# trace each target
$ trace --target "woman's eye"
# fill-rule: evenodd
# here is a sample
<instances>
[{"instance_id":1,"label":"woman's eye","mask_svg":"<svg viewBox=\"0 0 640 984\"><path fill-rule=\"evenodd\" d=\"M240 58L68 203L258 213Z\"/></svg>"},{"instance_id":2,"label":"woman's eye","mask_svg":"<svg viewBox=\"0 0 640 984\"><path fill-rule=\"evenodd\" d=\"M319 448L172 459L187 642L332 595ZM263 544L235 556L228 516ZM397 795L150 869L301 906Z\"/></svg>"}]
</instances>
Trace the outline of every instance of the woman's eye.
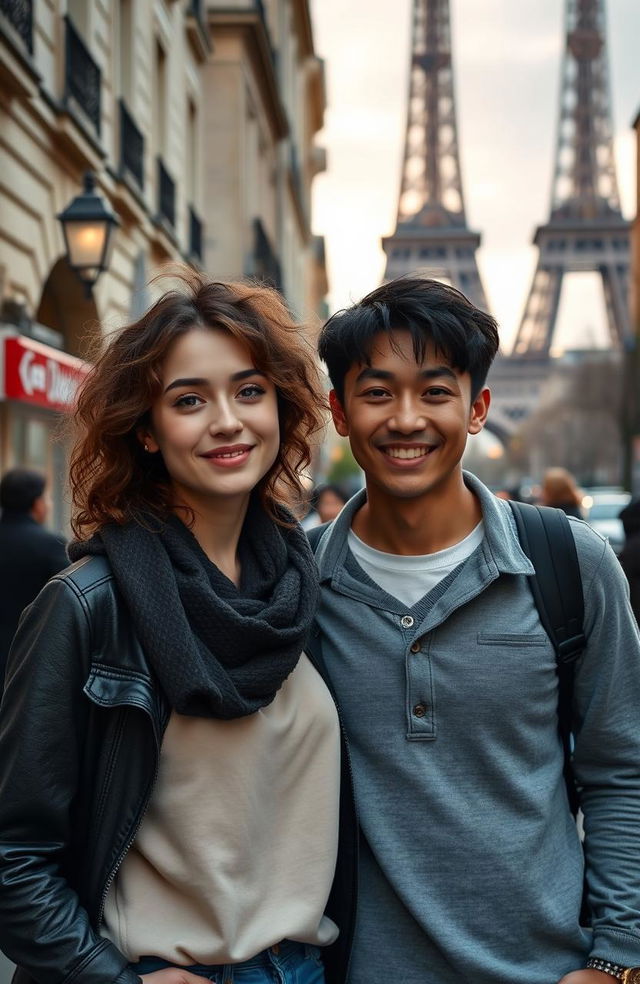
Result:
<instances>
[{"instance_id":1,"label":"woman's eye","mask_svg":"<svg viewBox=\"0 0 640 984\"><path fill-rule=\"evenodd\" d=\"M255 399L265 394L265 390L260 386L256 384L251 384L242 388L238 395L242 399Z\"/></svg>"},{"instance_id":2,"label":"woman's eye","mask_svg":"<svg viewBox=\"0 0 640 984\"><path fill-rule=\"evenodd\" d=\"M200 397L194 394L186 394L181 396L175 401L174 406L178 408L191 408L196 406L203 402Z\"/></svg>"}]
</instances>

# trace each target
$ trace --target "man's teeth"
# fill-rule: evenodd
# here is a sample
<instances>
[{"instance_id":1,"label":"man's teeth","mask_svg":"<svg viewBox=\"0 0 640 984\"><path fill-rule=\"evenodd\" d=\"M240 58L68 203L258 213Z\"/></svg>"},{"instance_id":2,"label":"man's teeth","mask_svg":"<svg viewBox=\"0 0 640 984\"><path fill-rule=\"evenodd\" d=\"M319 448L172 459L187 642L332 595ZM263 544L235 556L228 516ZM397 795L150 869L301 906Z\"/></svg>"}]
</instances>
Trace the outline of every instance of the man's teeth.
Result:
<instances>
[{"instance_id":1,"label":"man's teeth","mask_svg":"<svg viewBox=\"0 0 640 984\"><path fill-rule=\"evenodd\" d=\"M426 447L414 448L400 448L388 447L384 449L386 454L394 458L411 459L424 456L429 453L430 448Z\"/></svg>"}]
</instances>

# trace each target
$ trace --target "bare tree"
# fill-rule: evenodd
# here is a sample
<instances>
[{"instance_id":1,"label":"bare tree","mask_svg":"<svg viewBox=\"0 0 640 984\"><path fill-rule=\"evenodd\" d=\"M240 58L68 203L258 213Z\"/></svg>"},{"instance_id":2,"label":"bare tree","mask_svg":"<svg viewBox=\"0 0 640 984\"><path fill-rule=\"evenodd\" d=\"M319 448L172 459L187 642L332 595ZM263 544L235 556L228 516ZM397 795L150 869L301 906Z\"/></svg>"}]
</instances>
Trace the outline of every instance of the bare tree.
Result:
<instances>
[{"instance_id":1,"label":"bare tree","mask_svg":"<svg viewBox=\"0 0 640 984\"><path fill-rule=\"evenodd\" d=\"M620 359L617 353L586 353L574 364L560 363L555 369L538 410L524 422L514 441L513 456L523 466L526 460L530 474L539 476L546 467L561 465L569 469L583 485L619 484L622 473L622 392L623 372Z\"/></svg>"}]
</instances>

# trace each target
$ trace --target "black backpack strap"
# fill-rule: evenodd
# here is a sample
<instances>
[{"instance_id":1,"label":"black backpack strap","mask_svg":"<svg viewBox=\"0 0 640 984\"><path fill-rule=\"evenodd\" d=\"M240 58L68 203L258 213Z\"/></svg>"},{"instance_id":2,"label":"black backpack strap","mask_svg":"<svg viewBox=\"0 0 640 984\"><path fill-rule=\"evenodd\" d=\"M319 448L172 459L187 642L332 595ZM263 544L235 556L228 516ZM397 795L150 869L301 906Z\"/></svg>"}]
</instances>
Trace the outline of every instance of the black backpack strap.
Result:
<instances>
[{"instance_id":1,"label":"black backpack strap","mask_svg":"<svg viewBox=\"0 0 640 984\"><path fill-rule=\"evenodd\" d=\"M574 671L575 661L585 647L586 642L583 629L584 607L581 574L574 540L568 519L562 510L510 501L522 548L532 562L536 572L528 579L541 622L555 649L559 683L558 726L564 752L564 772L571 809L575 816L578 808L578 799L571 768L571 727Z\"/></svg>"}]
</instances>

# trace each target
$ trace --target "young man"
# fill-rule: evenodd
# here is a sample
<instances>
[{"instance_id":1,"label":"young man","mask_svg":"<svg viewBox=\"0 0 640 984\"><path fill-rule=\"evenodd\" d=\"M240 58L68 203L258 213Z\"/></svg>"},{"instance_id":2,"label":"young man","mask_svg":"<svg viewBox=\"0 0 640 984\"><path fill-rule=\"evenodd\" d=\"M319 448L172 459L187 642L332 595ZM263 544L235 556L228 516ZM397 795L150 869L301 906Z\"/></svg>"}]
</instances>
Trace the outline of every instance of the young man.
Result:
<instances>
[{"instance_id":1,"label":"young man","mask_svg":"<svg viewBox=\"0 0 640 984\"><path fill-rule=\"evenodd\" d=\"M579 926L583 882L583 849L568 805L557 725L558 696L555 653L539 619L527 578L534 569L520 546L510 507L460 467L467 437L483 428L491 402L485 379L498 345L497 324L454 289L431 280L406 278L389 283L329 320L320 335L319 350L334 386L330 398L334 423L366 474L366 489L354 496L333 523L310 534L320 569L322 601L312 648L324 660L337 695L348 740L360 824L358 906L348 984L611 984L615 976L640 982L640 936L640 644L622 571L607 543L582 522L571 520L584 586L586 648L575 671L575 773L581 789L591 930Z\"/></svg>"}]
</instances>

